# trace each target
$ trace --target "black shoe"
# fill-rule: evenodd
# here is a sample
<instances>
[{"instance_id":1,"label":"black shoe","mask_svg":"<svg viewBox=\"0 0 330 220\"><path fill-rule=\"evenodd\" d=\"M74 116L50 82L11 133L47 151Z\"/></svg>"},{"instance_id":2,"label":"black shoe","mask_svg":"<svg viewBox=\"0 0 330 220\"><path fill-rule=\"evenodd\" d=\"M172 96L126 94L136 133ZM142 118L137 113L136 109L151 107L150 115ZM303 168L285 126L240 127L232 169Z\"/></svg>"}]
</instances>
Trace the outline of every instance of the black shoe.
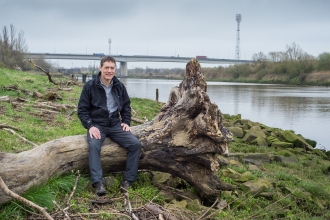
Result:
<instances>
[{"instance_id":1,"label":"black shoe","mask_svg":"<svg viewBox=\"0 0 330 220\"><path fill-rule=\"evenodd\" d=\"M120 187L123 193L127 192L128 191L130 186L131 186L132 182L125 180L123 180L120 185Z\"/></svg>"},{"instance_id":2,"label":"black shoe","mask_svg":"<svg viewBox=\"0 0 330 220\"><path fill-rule=\"evenodd\" d=\"M97 182L99 183L94 184L96 189L96 194L99 196L104 196L107 192L102 183L101 182Z\"/></svg>"}]
</instances>

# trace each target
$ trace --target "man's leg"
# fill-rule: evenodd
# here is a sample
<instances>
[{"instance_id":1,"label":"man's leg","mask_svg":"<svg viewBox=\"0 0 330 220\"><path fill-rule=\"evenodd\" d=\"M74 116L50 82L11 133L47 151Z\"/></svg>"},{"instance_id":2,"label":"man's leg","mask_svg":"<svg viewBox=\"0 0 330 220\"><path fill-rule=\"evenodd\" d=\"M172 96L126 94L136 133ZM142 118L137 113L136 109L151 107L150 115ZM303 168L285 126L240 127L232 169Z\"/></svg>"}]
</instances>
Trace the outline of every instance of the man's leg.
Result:
<instances>
[{"instance_id":1,"label":"man's leg","mask_svg":"<svg viewBox=\"0 0 330 220\"><path fill-rule=\"evenodd\" d=\"M124 176L124 180L126 180L130 182L134 182L136 180L139 162L141 144L140 142L132 132L123 131L122 127L118 124L108 128L107 134L109 138L113 141L117 143L128 151L126 164L126 168Z\"/></svg>"},{"instance_id":2,"label":"man's leg","mask_svg":"<svg viewBox=\"0 0 330 220\"><path fill-rule=\"evenodd\" d=\"M91 138L89 132L87 132L87 139L89 146L89 163L91 179L92 184L94 185L97 183L102 182L102 175L103 177L101 162L100 154L102 145L104 141L106 136L105 135L99 127L101 135L101 139L99 139Z\"/></svg>"}]
</instances>

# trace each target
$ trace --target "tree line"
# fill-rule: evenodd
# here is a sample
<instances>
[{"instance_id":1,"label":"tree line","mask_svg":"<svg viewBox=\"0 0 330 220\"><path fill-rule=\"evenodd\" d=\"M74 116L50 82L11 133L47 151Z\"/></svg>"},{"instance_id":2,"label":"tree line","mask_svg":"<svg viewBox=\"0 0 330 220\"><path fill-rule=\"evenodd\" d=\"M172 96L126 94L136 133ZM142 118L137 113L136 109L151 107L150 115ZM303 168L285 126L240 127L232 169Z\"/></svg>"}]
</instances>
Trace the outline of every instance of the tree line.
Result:
<instances>
[{"instance_id":1,"label":"tree line","mask_svg":"<svg viewBox=\"0 0 330 220\"><path fill-rule=\"evenodd\" d=\"M303 82L309 73L324 71L330 71L330 53L324 52L315 57L302 50L300 46L293 42L291 45L286 45L285 51L273 51L266 54L262 52L253 54L252 58L255 62L248 64L238 64L225 67L220 66L216 68L203 68L203 71L207 79L218 79L224 76L230 76L234 79L244 78L256 74L256 79L259 80L263 78L266 74L281 75L286 75L290 79L295 79L298 81Z\"/></svg>"},{"instance_id":2,"label":"tree line","mask_svg":"<svg viewBox=\"0 0 330 220\"><path fill-rule=\"evenodd\" d=\"M0 68L7 68L21 70L27 70L36 69L25 59L24 58L24 54L28 52L28 46L25 39L23 30L21 30L18 32L12 23L9 27L5 26L2 29L0 33ZM35 64L43 67L44 68L52 68L52 63L48 62L41 57L34 60Z\"/></svg>"}]
</instances>

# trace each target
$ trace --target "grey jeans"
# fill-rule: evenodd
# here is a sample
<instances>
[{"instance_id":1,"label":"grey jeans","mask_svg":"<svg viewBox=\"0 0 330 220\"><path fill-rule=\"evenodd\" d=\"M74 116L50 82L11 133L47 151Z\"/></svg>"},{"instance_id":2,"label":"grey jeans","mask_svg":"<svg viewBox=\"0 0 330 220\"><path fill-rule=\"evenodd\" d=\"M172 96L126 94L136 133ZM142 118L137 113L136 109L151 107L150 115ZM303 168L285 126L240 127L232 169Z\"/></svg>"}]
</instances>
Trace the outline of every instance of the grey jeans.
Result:
<instances>
[{"instance_id":1,"label":"grey jeans","mask_svg":"<svg viewBox=\"0 0 330 220\"><path fill-rule=\"evenodd\" d=\"M126 169L124 175L124 179L133 182L136 180L137 176L141 145L140 141L136 138L132 132L123 131L120 120L119 118L112 118L110 127L106 127L95 125L100 131L101 135L101 139L91 138L87 131L87 138L89 146L89 163L91 179L92 185L98 182L102 182L102 175L103 177L101 162L100 154L103 143L106 137L108 137L115 142L128 151L126 165Z\"/></svg>"}]
</instances>

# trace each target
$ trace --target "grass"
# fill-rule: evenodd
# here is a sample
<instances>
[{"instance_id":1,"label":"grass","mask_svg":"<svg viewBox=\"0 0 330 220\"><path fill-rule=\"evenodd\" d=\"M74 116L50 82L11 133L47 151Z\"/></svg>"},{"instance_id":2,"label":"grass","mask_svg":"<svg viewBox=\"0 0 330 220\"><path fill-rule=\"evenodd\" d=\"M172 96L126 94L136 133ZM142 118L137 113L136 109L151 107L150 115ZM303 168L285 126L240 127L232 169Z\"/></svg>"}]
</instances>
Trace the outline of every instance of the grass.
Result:
<instances>
[{"instance_id":1,"label":"grass","mask_svg":"<svg viewBox=\"0 0 330 220\"><path fill-rule=\"evenodd\" d=\"M314 153L299 152L294 149L283 150L270 147L262 147L246 144L242 139L237 138L229 144L229 152L249 153L264 153L295 157L298 162L290 164L274 162L270 163L264 163L259 170L250 170L247 164L237 165L231 164L220 168L217 172L219 178L223 181L238 186L236 191L222 192L218 201L224 201L228 204L222 209L211 209L209 219L330 219L330 182L329 178L330 162L328 158ZM35 114L35 106L19 107L7 102L0 102L0 123L16 127L18 134L39 145L48 141L67 136L85 134L86 130L82 126L76 114L69 114L71 110L61 111L57 114L50 114L45 117ZM5 69L0 69L0 87L17 84L21 92L17 92L0 89L0 97L9 95L11 100L18 98L27 99L27 103L33 105L36 99L22 92L26 90L32 92L37 91L44 94L59 87L49 83L46 75L21 72ZM39 205L47 208L49 212L57 210L52 201L54 200L63 207L72 189L77 175L76 170L71 173L63 176L53 178L47 183L37 188L31 189L23 196ZM98 213L89 214L90 200L94 198L94 189L90 186L89 175L81 175L75 195L70 201L71 209L74 213L85 213L84 218L89 219L115 219L119 217L110 213L107 206L102 206ZM141 206L143 202L151 200L161 205L166 204L157 187L152 184L152 172L140 172L130 191L130 198L136 206ZM248 192L244 193L240 188L243 183L222 175L221 171L229 168L241 174L248 172L252 172L252 180L265 179L269 180L273 186L260 193L253 195ZM159 112L162 104L148 99L131 98L133 116L142 120L146 118L151 121ZM0 129L0 137L1 141L0 152L15 153L31 149L33 146L7 131ZM6 204L0 205L0 219L25 219L36 211L16 201L12 201ZM82 86L69 86L74 89L69 92L57 91L62 98L55 103L77 105ZM118 193L119 184L123 176L119 174L108 174L114 183L108 188L110 198ZM122 209L122 201L113 202L112 207ZM193 188L187 184L183 184L183 190L194 192ZM132 121L132 126L139 124Z\"/></svg>"}]
</instances>

